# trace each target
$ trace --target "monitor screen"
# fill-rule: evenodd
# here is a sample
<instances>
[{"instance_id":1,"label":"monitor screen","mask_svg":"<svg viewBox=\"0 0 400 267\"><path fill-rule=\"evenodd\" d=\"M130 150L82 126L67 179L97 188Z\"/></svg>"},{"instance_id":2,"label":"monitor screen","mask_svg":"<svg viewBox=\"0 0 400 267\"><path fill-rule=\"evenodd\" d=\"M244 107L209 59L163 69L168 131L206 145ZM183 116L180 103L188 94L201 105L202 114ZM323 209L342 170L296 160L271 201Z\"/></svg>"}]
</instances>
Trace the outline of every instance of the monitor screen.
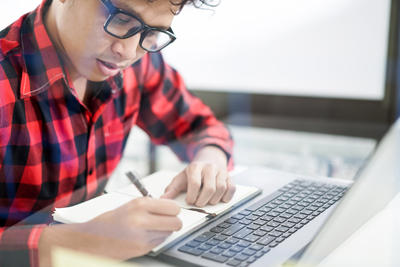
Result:
<instances>
[{"instance_id":1,"label":"monitor screen","mask_svg":"<svg viewBox=\"0 0 400 267\"><path fill-rule=\"evenodd\" d=\"M382 100L384 96L389 33L391 0L385 0L267 0L222 0L219 6L214 9L215 13L209 10L198 10L194 8L186 8L175 18L172 27L178 38L176 42L166 49L164 53L166 60L182 74L189 88L199 90L227 91L263 94L352 99Z\"/></svg>"}]
</instances>

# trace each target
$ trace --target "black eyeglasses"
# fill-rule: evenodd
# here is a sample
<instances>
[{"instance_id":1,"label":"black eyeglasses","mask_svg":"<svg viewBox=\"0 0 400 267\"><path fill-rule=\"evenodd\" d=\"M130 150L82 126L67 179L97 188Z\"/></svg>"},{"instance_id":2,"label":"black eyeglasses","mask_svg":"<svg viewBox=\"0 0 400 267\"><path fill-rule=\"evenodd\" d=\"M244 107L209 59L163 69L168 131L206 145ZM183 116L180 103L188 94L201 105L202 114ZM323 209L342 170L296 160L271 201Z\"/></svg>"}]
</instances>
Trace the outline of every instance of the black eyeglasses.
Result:
<instances>
[{"instance_id":1,"label":"black eyeglasses","mask_svg":"<svg viewBox=\"0 0 400 267\"><path fill-rule=\"evenodd\" d=\"M158 52L176 40L176 38L171 28L165 30L148 26L138 17L114 6L110 0L100 0L110 13L104 25L104 30L111 36L121 39L125 39L131 37L140 32L141 32L140 47L149 52Z\"/></svg>"}]
</instances>

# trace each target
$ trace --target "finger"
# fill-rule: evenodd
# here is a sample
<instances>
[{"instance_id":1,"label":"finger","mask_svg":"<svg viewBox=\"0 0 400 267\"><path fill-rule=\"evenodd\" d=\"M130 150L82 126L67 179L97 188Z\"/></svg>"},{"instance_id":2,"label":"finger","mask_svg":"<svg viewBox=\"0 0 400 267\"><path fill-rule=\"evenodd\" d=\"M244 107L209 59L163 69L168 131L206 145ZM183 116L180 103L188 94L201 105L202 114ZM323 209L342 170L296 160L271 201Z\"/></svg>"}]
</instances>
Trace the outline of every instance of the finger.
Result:
<instances>
[{"instance_id":1,"label":"finger","mask_svg":"<svg viewBox=\"0 0 400 267\"><path fill-rule=\"evenodd\" d=\"M150 214L147 215L145 221L146 219L145 225L143 225L147 230L166 231L179 231L182 227L182 222L178 217L174 216L162 216Z\"/></svg>"},{"instance_id":2,"label":"finger","mask_svg":"<svg viewBox=\"0 0 400 267\"><path fill-rule=\"evenodd\" d=\"M185 200L187 204L194 204L198 197L201 185L202 177L202 170L201 165L195 163L191 163L186 170L186 178L188 182L187 189L187 195Z\"/></svg>"},{"instance_id":3,"label":"finger","mask_svg":"<svg viewBox=\"0 0 400 267\"><path fill-rule=\"evenodd\" d=\"M179 173L166 188L163 195L159 198L168 199L173 199L181 192L183 192L187 190L187 177L185 171Z\"/></svg>"},{"instance_id":4,"label":"finger","mask_svg":"<svg viewBox=\"0 0 400 267\"><path fill-rule=\"evenodd\" d=\"M216 191L213 197L210 199L209 204L214 205L218 204L221 200L225 193L228 187L227 182L228 175L227 173L223 171L219 171L216 178Z\"/></svg>"},{"instance_id":5,"label":"finger","mask_svg":"<svg viewBox=\"0 0 400 267\"><path fill-rule=\"evenodd\" d=\"M222 197L222 201L225 202L229 202L233 197L236 191L236 186L232 178L230 177L228 177L227 182L227 190L225 192L224 196Z\"/></svg>"},{"instance_id":6,"label":"finger","mask_svg":"<svg viewBox=\"0 0 400 267\"><path fill-rule=\"evenodd\" d=\"M175 201L167 199L155 199L147 197L143 197L134 200L128 203L129 207L129 209L134 210L140 209L143 210L147 211L148 213L167 216L175 216L179 214L180 212L180 206Z\"/></svg>"},{"instance_id":7,"label":"finger","mask_svg":"<svg viewBox=\"0 0 400 267\"><path fill-rule=\"evenodd\" d=\"M218 172L216 168L211 166L207 166L209 167L204 168L202 172L203 172L203 186L199 196L198 197L196 202L195 203L196 206L201 207L205 206L210 200L214 195L216 191L216 176Z\"/></svg>"}]
</instances>

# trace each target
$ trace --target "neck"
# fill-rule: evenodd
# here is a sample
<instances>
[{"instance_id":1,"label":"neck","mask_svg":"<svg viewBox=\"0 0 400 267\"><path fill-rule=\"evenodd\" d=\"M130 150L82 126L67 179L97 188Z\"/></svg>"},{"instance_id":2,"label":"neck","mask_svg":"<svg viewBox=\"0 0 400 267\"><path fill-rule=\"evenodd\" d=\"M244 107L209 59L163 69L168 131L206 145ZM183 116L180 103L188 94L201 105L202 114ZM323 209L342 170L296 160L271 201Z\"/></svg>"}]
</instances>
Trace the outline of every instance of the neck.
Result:
<instances>
[{"instance_id":1,"label":"neck","mask_svg":"<svg viewBox=\"0 0 400 267\"><path fill-rule=\"evenodd\" d=\"M57 25L57 13L61 8L61 3L58 1L53 1L47 12L44 15L43 22L44 20L44 25L49 36L54 46L61 57L62 58L71 78L71 79L79 98L83 100L86 88L87 79L80 74L73 65L68 56L62 44L59 33Z\"/></svg>"}]
</instances>

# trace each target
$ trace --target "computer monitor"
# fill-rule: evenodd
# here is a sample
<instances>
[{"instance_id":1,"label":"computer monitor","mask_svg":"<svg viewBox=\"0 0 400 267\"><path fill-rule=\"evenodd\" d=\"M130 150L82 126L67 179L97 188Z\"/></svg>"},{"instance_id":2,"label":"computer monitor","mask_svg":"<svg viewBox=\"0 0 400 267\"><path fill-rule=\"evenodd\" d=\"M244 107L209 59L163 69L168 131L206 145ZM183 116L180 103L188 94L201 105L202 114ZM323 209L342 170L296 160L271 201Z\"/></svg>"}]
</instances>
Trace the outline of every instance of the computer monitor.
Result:
<instances>
[{"instance_id":1,"label":"computer monitor","mask_svg":"<svg viewBox=\"0 0 400 267\"><path fill-rule=\"evenodd\" d=\"M208 103L219 116L229 116L233 112L246 112L251 115L251 123L256 122L258 118L266 118L266 125L287 128L296 128L300 130L317 131L380 138L395 118L395 104L398 33L398 2L389 0L329 0L323 1L313 0L295 1L254 0L250 2L241 0L222 1L218 7L211 9L204 5L202 10L187 7L175 19L172 26L178 38L176 42L164 51L165 59L182 74L188 87Z\"/></svg>"}]
</instances>

